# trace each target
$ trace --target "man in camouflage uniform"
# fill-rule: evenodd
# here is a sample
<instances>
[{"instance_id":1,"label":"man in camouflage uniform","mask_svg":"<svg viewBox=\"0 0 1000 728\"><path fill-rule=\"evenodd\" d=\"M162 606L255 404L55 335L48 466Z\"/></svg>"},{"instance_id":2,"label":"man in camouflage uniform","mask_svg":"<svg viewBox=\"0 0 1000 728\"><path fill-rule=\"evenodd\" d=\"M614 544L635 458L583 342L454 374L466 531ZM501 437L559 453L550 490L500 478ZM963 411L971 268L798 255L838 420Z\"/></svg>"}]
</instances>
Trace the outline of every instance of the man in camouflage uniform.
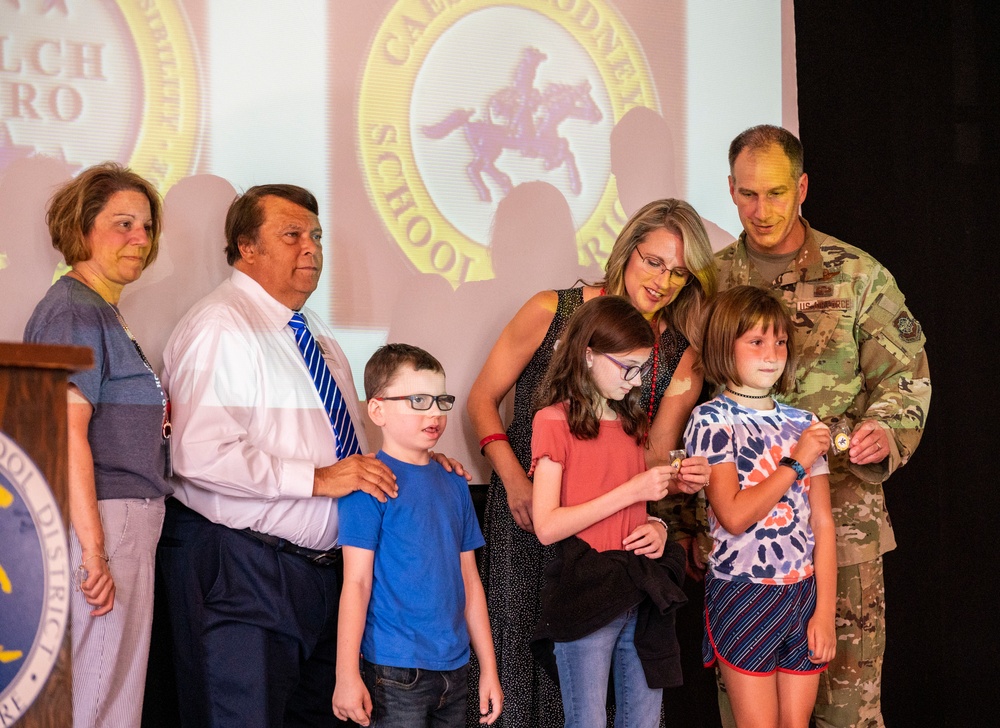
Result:
<instances>
[{"instance_id":1,"label":"man in camouflage uniform","mask_svg":"<svg viewBox=\"0 0 1000 728\"><path fill-rule=\"evenodd\" d=\"M814 718L816 726L883 726L880 703L881 671L885 642L882 554L896 547L881 484L911 457L923 433L931 389L922 329L909 311L892 275L867 253L811 228L798 212L808 186L800 141L781 127L758 126L741 133L730 146L730 191L745 230L738 239L717 254L720 290L745 283L777 292L791 309L799 358L795 391L782 400L819 416L834 432L846 425L850 443L847 451L830 455L830 486L837 537L838 575L837 616L837 655L821 678ZM733 725L727 700L720 694L724 724Z\"/></svg>"}]
</instances>

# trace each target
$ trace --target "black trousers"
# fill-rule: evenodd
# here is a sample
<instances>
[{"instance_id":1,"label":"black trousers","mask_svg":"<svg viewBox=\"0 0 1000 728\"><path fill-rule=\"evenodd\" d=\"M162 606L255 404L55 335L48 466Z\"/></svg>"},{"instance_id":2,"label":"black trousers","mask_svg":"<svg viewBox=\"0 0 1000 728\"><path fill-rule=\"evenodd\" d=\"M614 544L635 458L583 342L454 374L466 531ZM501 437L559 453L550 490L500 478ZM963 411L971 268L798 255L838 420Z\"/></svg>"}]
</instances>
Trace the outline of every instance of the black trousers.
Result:
<instances>
[{"instance_id":1,"label":"black trousers","mask_svg":"<svg viewBox=\"0 0 1000 728\"><path fill-rule=\"evenodd\" d=\"M259 728L326 727L343 725L331 712L335 673L337 621L341 580L340 568L316 565L301 556L280 552L244 533L213 523L171 498L168 503L163 532L158 549L158 574L166 594L172 635L181 724L185 728Z\"/></svg>"}]
</instances>

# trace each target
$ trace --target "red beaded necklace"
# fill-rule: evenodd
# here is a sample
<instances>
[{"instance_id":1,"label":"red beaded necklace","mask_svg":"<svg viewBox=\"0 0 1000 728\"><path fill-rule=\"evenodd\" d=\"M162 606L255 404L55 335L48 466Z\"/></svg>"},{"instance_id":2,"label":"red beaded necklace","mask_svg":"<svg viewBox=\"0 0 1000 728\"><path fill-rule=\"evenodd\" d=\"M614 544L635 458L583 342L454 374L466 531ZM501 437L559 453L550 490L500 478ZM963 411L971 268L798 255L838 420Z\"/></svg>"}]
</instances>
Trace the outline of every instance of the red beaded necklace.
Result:
<instances>
[{"instance_id":1,"label":"red beaded necklace","mask_svg":"<svg viewBox=\"0 0 1000 728\"><path fill-rule=\"evenodd\" d=\"M653 418L654 404L656 400L656 393L658 370L659 360L660 338L657 334L653 349L653 360L651 384L651 394L647 412L649 424L651 428ZM644 446L648 439L648 430L644 436L643 441Z\"/></svg>"},{"instance_id":2,"label":"red beaded necklace","mask_svg":"<svg viewBox=\"0 0 1000 728\"><path fill-rule=\"evenodd\" d=\"M651 393L647 411L648 422L651 428L653 417L653 413L655 406L657 391L657 381L659 364L660 336L658 321L652 325L654 329L655 339L653 349L653 354L651 386ZM643 439L643 445L645 446L648 440L648 430ZM606 289L602 287L599 293L601 296L606 295Z\"/></svg>"}]
</instances>

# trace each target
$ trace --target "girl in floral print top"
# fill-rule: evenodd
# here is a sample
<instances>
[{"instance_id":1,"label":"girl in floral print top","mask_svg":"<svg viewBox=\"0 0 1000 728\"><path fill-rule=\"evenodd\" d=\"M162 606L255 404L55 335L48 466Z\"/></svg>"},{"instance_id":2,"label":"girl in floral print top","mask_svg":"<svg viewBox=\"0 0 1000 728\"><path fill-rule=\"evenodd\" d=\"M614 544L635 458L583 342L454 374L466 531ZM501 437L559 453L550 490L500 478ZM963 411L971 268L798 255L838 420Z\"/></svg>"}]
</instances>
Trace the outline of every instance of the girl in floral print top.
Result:
<instances>
[{"instance_id":1,"label":"girl in floral print top","mask_svg":"<svg viewBox=\"0 0 1000 728\"><path fill-rule=\"evenodd\" d=\"M684 436L690 456L706 456L711 466L710 483L706 489L713 546L706 583L706 633L703 652L706 666L718 659L738 726L780 725L807 727L817 691L819 675L835 652L836 550L825 454L830 444L829 428L810 413L775 402L771 393L784 394L794 387L793 325L782 303L765 290L740 285L717 296L708 313L703 348L704 377L725 389L716 398L694 409Z\"/></svg>"}]
</instances>

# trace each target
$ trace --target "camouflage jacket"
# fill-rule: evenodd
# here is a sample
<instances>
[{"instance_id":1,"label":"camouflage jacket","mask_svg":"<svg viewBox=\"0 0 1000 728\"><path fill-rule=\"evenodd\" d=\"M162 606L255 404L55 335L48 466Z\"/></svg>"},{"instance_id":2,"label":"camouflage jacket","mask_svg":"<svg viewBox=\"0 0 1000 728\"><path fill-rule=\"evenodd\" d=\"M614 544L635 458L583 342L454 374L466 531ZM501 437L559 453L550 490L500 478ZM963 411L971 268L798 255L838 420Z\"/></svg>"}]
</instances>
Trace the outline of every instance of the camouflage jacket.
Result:
<instances>
[{"instance_id":1,"label":"camouflage jacket","mask_svg":"<svg viewBox=\"0 0 1000 728\"><path fill-rule=\"evenodd\" d=\"M890 453L882 462L863 466L852 465L845 454L830 457L830 485L837 540L838 563L842 566L869 561L896 547L881 484L911 457L922 436L932 394L922 328L910 313L892 275L871 256L857 248L813 229L803 220L806 227L805 243L788 269L772 282L764 281L748 259L745 235L716 254L720 275L720 290L744 283L777 291L790 308L795 326L795 341L799 354L795 391L782 399L793 406L812 412L830 425L845 419L850 428L865 418L879 422L889 434Z\"/></svg>"}]
</instances>

